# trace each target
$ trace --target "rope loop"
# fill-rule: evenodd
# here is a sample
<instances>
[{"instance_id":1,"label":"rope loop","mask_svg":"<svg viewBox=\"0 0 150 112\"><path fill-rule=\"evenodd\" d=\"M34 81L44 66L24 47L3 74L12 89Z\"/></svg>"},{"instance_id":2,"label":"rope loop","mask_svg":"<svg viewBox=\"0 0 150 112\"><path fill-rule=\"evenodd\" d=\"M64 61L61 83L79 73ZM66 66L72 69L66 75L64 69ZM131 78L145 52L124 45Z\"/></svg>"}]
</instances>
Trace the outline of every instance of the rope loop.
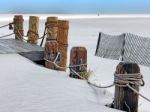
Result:
<instances>
[{"instance_id":1,"label":"rope loop","mask_svg":"<svg viewBox=\"0 0 150 112\"><path fill-rule=\"evenodd\" d=\"M133 74L114 74L114 83L116 86L127 87L127 84L131 84L135 85L144 86L145 84L144 80L143 79L143 75L140 73L137 73Z\"/></svg>"}]
</instances>

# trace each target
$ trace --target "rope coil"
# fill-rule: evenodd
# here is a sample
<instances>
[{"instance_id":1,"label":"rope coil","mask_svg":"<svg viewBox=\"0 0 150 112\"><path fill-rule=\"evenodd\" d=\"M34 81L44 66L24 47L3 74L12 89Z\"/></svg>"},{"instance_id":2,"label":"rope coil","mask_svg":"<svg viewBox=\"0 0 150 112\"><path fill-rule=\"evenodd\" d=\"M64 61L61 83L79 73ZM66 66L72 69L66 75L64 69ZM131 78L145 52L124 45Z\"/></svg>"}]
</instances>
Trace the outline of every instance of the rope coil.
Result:
<instances>
[{"instance_id":1,"label":"rope coil","mask_svg":"<svg viewBox=\"0 0 150 112\"><path fill-rule=\"evenodd\" d=\"M54 21L52 24L52 20L51 22L46 22L45 24L47 28L58 27L57 22Z\"/></svg>"},{"instance_id":2,"label":"rope coil","mask_svg":"<svg viewBox=\"0 0 150 112\"><path fill-rule=\"evenodd\" d=\"M134 74L114 74L114 84L117 86L123 87L127 87L127 84L131 84L140 86L144 86L145 84L144 80L143 79L143 75L140 73L136 73Z\"/></svg>"}]
</instances>

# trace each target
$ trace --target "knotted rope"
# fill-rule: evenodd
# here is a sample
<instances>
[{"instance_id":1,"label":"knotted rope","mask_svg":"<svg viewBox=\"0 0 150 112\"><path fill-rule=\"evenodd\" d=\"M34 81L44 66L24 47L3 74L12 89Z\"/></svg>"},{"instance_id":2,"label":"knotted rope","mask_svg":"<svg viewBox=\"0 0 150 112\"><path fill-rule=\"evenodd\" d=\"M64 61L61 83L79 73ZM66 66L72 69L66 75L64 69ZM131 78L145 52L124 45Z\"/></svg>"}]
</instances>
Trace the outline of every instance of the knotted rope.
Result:
<instances>
[{"instance_id":1,"label":"knotted rope","mask_svg":"<svg viewBox=\"0 0 150 112\"><path fill-rule=\"evenodd\" d=\"M127 87L140 96L149 102L150 102L150 99L146 97L142 94L140 93L130 85L144 86L145 84L144 80L143 79L143 75L140 73L135 73L133 74L114 74L114 83L112 85L104 86L98 86L90 82L89 80L87 81L88 83L89 84L99 88L107 88L111 87L115 85L116 86L123 87Z\"/></svg>"},{"instance_id":2,"label":"knotted rope","mask_svg":"<svg viewBox=\"0 0 150 112\"><path fill-rule=\"evenodd\" d=\"M140 86L144 86L145 82L144 84L143 75L140 73L136 73L132 74L114 74L114 84L117 86L123 87L127 87L128 84L131 84Z\"/></svg>"},{"instance_id":3,"label":"knotted rope","mask_svg":"<svg viewBox=\"0 0 150 112\"><path fill-rule=\"evenodd\" d=\"M82 66L88 65L86 64L73 65L69 65L68 67L63 67L59 66L56 62L57 62L59 55L60 57L60 52L58 52L54 60L52 61L48 59L45 57L44 56L44 60L50 63L55 65L55 67L61 69L70 68ZM85 77L80 77L83 78ZM77 74L76 73L76 75L77 75Z\"/></svg>"},{"instance_id":4,"label":"knotted rope","mask_svg":"<svg viewBox=\"0 0 150 112\"><path fill-rule=\"evenodd\" d=\"M149 102L150 102L150 99L146 97L140 93L130 85L132 84L133 85L144 86L145 84L144 80L143 79L143 75L140 73L137 73L133 74L114 74L115 79L114 77L114 83L116 86L123 87L127 87L140 96Z\"/></svg>"}]
</instances>

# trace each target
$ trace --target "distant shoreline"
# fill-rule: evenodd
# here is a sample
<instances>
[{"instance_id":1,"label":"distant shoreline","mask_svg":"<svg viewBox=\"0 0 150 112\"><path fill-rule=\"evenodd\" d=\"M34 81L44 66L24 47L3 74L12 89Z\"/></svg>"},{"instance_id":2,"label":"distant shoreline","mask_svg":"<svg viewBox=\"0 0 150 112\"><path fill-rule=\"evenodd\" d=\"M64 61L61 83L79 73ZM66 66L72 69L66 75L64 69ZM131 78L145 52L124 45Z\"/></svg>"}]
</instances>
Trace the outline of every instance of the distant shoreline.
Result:
<instances>
[{"instance_id":1,"label":"distant shoreline","mask_svg":"<svg viewBox=\"0 0 150 112\"><path fill-rule=\"evenodd\" d=\"M112 19L115 18L113 19L118 18L128 18L126 19L130 18L134 18L132 19L137 18L150 18L150 14L0 14L0 21L9 21L13 19L14 15L23 15L25 20L28 20L29 16L39 16L41 20L45 20L48 16L56 16L60 18L61 19L97 19L102 18L106 19L104 18L108 19L106 18L110 19L108 18Z\"/></svg>"}]
</instances>

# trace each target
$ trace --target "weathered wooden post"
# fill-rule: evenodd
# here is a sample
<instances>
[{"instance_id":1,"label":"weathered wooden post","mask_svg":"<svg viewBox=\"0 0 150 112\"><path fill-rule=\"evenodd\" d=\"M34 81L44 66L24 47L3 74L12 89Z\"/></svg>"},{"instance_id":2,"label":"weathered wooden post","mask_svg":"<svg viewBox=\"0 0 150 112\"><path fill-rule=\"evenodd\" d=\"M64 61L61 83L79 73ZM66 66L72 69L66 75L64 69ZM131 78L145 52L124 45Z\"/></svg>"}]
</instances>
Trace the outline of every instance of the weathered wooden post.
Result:
<instances>
[{"instance_id":1,"label":"weathered wooden post","mask_svg":"<svg viewBox=\"0 0 150 112\"><path fill-rule=\"evenodd\" d=\"M23 27L23 22L24 20L22 15L15 15L14 18L14 22L13 20L14 27L15 39L22 41L23 41L24 32Z\"/></svg>"},{"instance_id":2,"label":"weathered wooden post","mask_svg":"<svg viewBox=\"0 0 150 112\"><path fill-rule=\"evenodd\" d=\"M45 65L47 68L54 69L56 70L57 68L55 64L57 64L58 60L58 45L57 41L58 25L58 18L56 17L48 17L46 23L45 22L46 27L47 37L46 36L45 50L44 52L46 60L45 61Z\"/></svg>"},{"instance_id":3,"label":"weathered wooden post","mask_svg":"<svg viewBox=\"0 0 150 112\"><path fill-rule=\"evenodd\" d=\"M45 25L46 25L47 30L47 34L46 41L53 40L57 40L58 26L58 18L56 17L48 17Z\"/></svg>"},{"instance_id":4,"label":"weathered wooden post","mask_svg":"<svg viewBox=\"0 0 150 112\"><path fill-rule=\"evenodd\" d=\"M29 29L27 34L28 38L28 41L26 42L33 44L37 44L38 43L39 33L38 35L39 23L39 17L35 16L30 16L29 19Z\"/></svg>"},{"instance_id":5,"label":"weathered wooden post","mask_svg":"<svg viewBox=\"0 0 150 112\"><path fill-rule=\"evenodd\" d=\"M70 77L81 79L83 78L80 78L83 77L84 77L84 79L88 79L87 68L87 51L85 47L74 47L71 49L70 60ZM81 77L78 77L76 73L77 73L80 75ZM76 72L75 74L74 71Z\"/></svg>"},{"instance_id":6,"label":"weathered wooden post","mask_svg":"<svg viewBox=\"0 0 150 112\"><path fill-rule=\"evenodd\" d=\"M45 44L44 50L45 62L45 67L52 69L55 69L56 71L57 68L55 64L57 64L59 60L57 58L56 60L58 53L58 45L57 41L53 40L51 41L47 41Z\"/></svg>"},{"instance_id":7,"label":"weathered wooden post","mask_svg":"<svg viewBox=\"0 0 150 112\"><path fill-rule=\"evenodd\" d=\"M68 40L68 33L69 25L69 21L65 20L59 20L58 23L58 30L57 41L59 45L58 51L60 52L60 56L61 60L60 58L60 63L57 64L61 67L63 67L65 68L60 70L66 71L67 58L67 54Z\"/></svg>"},{"instance_id":8,"label":"weathered wooden post","mask_svg":"<svg viewBox=\"0 0 150 112\"><path fill-rule=\"evenodd\" d=\"M118 74L116 75L115 84L115 93L114 104L114 108L121 110L123 110L129 112L138 112L138 97L139 95L129 88L126 84L128 84L128 82L130 82L129 85L130 86L136 90L137 91L139 91L139 85L133 81L135 81L139 80L143 77L141 76L140 75L140 69L138 65L139 64L134 63L122 62L120 62L117 67L116 70L115 74ZM123 77L123 82L122 80ZM136 78L135 80L133 79Z\"/></svg>"}]
</instances>

